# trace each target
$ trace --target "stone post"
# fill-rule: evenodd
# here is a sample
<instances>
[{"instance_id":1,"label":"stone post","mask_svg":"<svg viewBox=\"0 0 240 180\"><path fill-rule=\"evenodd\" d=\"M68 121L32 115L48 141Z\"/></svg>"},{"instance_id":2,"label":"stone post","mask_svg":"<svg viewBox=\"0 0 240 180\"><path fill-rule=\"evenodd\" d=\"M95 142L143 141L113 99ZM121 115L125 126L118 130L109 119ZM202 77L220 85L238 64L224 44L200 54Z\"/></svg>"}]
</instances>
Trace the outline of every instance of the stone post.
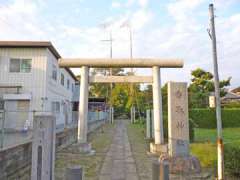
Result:
<instances>
[{"instance_id":1,"label":"stone post","mask_svg":"<svg viewBox=\"0 0 240 180\"><path fill-rule=\"evenodd\" d=\"M132 125L134 121L133 120L133 105L130 110L130 116Z\"/></svg>"},{"instance_id":2,"label":"stone post","mask_svg":"<svg viewBox=\"0 0 240 180\"><path fill-rule=\"evenodd\" d=\"M153 108L151 111L151 138L154 138L154 117Z\"/></svg>"},{"instance_id":3,"label":"stone post","mask_svg":"<svg viewBox=\"0 0 240 180\"><path fill-rule=\"evenodd\" d=\"M187 83L173 82L169 82L168 85L168 129L169 155L172 156L188 156L189 154L189 131L188 110L188 100L187 87Z\"/></svg>"},{"instance_id":4,"label":"stone post","mask_svg":"<svg viewBox=\"0 0 240 180\"><path fill-rule=\"evenodd\" d=\"M133 110L133 123L137 122L136 121L136 109L134 105Z\"/></svg>"},{"instance_id":5,"label":"stone post","mask_svg":"<svg viewBox=\"0 0 240 180\"><path fill-rule=\"evenodd\" d=\"M171 173L184 173L188 174L195 173L199 173L201 170L200 162L197 158L189 154L189 130L188 107L188 100L187 87L187 83L179 82L169 82L168 85L168 143L169 141L168 148L168 153L169 157L168 159Z\"/></svg>"},{"instance_id":6,"label":"stone post","mask_svg":"<svg viewBox=\"0 0 240 180\"><path fill-rule=\"evenodd\" d=\"M111 107L111 122L113 125L114 121L114 109L115 108Z\"/></svg>"},{"instance_id":7,"label":"stone post","mask_svg":"<svg viewBox=\"0 0 240 180\"><path fill-rule=\"evenodd\" d=\"M164 143L163 130L163 125L162 108L162 103L161 86L160 69L159 67L155 66L152 68L153 72L153 88L152 86L153 92L153 102L154 120L154 134L155 144L162 144Z\"/></svg>"},{"instance_id":8,"label":"stone post","mask_svg":"<svg viewBox=\"0 0 240 180\"><path fill-rule=\"evenodd\" d=\"M80 89L79 106L79 112L78 129L78 142L81 143L86 143L87 141L88 120L88 90L89 84L88 80L89 72L89 68L86 66L82 66L81 69L81 78Z\"/></svg>"},{"instance_id":9,"label":"stone post","mask_svg":"<svg viewBox=\"0 0 240 180\"><path fill-rule=\"evenodd\" d=\"M134 115L136 114L135 110L135 106L132 106L131 109L131 123L135 123L136 120L135 119L136 116Z\"/></svg>"},{"instance_id":10,"label":"stone post","mask_svg":"<svg viewBox=\"0 0 240 180\"><path fill-rule=\"evenodd\" d=\"M109 109L108 113L109 111L108 116L109 122L111 125L111 117L112 119L111 112L111 107L109 107Z\"/></svg>"},{"instance_id":11,"label":"stone post","mask_svg":"<svg viewBox=\"0 0 240 180\"><path fill-rule=\"evenodd\" d=\"M33 126L33 132L32 153L32 158L31 179L33 180L54 180L55 155L55 128L56 120L55 116L49 115L37 115L34 117Z\"/></svg>"},{"instance_id":12,"label":"stone post","mask_svg":"<svg viewBox=\"0 0 240 180\"><path fill-rule=\"evenodd\" d=\"M156 160L158 161L153 161L152 166L152 179L155 180L169 180L169 165L167 161Z\"/></svg>"},{"instance_id":13,"label":"stone post","mask_svg":"<svg viewBox=\"0 0 240 180\"><path fill-rule=\"evenodd\" d=\"M151 138L151 110L149 109L147 110L146 111L146 138L149 139Z\"/></svg>"}]
</instances>

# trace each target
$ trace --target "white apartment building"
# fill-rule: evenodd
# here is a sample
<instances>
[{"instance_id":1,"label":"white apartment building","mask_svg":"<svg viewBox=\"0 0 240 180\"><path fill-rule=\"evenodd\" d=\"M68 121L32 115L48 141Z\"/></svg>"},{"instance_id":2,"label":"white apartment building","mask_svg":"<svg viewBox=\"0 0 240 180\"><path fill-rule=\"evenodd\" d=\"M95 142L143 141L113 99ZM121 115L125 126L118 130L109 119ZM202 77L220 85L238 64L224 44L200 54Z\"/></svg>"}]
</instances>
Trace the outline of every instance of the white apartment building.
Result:
<instances>
[{"instance_id":1,"label":"white apartment building","mask_svg":"<svg viewBox=\"0 0 240 180\"><path fill-rule=\"evenodd\" d=\"M0 110L5 108L5 127L16 130L21 130L32 126L33 116L33 111L40 112L50 112L56 115L57 126L63 126L72 123L72 104L73 92L75 89L75 83L77 80L71 70L66 68L59 68L58 63L60 56L58 52L50 42L14 41L0 41Z\"/></svg>"}]
</instances>

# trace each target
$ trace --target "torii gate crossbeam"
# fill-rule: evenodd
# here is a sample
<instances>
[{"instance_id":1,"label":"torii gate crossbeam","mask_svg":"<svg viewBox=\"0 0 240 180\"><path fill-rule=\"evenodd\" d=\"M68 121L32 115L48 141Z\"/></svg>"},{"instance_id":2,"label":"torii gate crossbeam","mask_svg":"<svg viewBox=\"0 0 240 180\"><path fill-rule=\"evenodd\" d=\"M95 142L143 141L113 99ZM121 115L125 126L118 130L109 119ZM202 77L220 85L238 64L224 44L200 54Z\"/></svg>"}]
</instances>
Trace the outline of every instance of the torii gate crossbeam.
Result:
<instances>
[{"instance_id":1,"label":"torii gate crossbeam","mask_svg":"<svg viewBox=\"0 0 240 180\"><path fill-rule=\"evenodd\" d=\"M127 68L151 68L154 66L156 66L164 68L179 68L183 67L183 61L179 59L168 59L148 58L144 58L124 59L126 58L104 59L103 58L97 59L91 58L87 59L77 58L61 58L59 61L59 66L62 67L72 67L70 68L85 66L96 68L112 68L116 67Z\"/></svg>"},{"instance_id":2,"label":"torii gate crossbeam","mask_svg":"<svg viewBox=\"0 0 240 180\"><path fill-rule=\"evenodd\" d=\"M72 68L81 67L81 80L80 89L79 110L78 133L78 142L83 143L87 143L87 124L88 116L87 118L88 110L88 99L89 75L89 67L98 68L114 68L118 67L123 68L152 68L153 73L152 78L153 90L153 100L154 122L154 134L155 144L164 144L163 129L162 102L161 87L161 83L160 68L183 68L183 61L178 59L165 59L149 58L119 59L121 58L115 59L100 59L66 58L61 58L59 61L59 67L67 67ZM145 79L149 84L149 77ZM130 80L126 78L127 79L120 79L121 81ZM91 80L94 81L94 79Z\"/></svg>"}]
</instances>

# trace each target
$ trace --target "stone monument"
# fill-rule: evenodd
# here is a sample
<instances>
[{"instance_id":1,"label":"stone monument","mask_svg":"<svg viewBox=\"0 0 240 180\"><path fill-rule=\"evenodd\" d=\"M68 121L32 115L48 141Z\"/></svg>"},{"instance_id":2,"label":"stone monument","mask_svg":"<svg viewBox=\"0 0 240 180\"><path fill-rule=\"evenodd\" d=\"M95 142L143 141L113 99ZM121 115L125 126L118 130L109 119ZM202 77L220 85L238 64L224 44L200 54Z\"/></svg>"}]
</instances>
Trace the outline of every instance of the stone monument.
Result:
<instances>
[{"instance_id":1,"label":"stone monument","mask_svg":"<svg viewBox=\"0 0 240 180\"><path fill-rule=\"evenodd\" d=\"M36 115L34 116L33 127L33 132L32 153L32 159L31 178L33 180L54 180L54 176L55 156L55 129L56 120L55 116L49 115L43 114L45 115Z\"/></svg>"},{"instance_id":2,"label":"stone monument","mask_svg":"<svg viewBox=\"0 0 240 180\"><path fill-rule=\"evenodd\" d=\"M168 144L169 151L169 155L172 156L188 156L189 154L189 132L188 111L188 104L187 87L187 83L176 83L170 82L168 85L168 117L168 138L169 146Z\"/></svg>"},{"instance_id":3,"label":"stone monument","mask_svg":"<svg viewBox=\"0 0 240 180\"><path fill-rule=\"evenodd\" d=\"M188 107L188 102L187 83L179 82L169 82L168 85L168 155L162 155L160 159L168 159L169 163L170 171L172 173L198 173L201 171L200 164L199 160L195 157L190 155L189 150L189 130Z\"/></svg>"}]
</instances>

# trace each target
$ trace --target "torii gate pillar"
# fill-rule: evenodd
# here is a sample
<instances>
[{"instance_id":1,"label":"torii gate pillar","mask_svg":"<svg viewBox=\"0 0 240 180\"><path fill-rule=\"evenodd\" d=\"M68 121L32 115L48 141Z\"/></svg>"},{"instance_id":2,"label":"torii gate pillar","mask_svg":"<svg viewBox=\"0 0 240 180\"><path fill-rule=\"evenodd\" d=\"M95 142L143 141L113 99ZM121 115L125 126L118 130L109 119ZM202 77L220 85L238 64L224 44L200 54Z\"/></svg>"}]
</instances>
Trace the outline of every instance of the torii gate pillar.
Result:
<instances>
[{"instance_id":1,"label":"torii gate pillar","mask_svg":"<svg viewBox=\"0 0 240 180\"><path fill-rule=\"evenodd\" d=\"M153 101L154 125L154 134L155 144L162 144L164 143L163 130L163 120L162 105L162 101L161 86L160 69L158 66L154 66L152 69L153 77L153 84L152 88L153 92Z\"/></svg>"},{"instance_id":2,"label":"torii gate pillar","mask_svg":"<svg viewBox=\"0 0 240 180\"><path fill-rule=\"evenodd\" d=\"M89 85L88 79L89 73L89 67L85 66L82 66L81 69L81 82L80 89L79 106L79 112L78 129L78 143L86 143L87 141L88 120L88 101L89 89L88 91Z\"/></svg>"}]
</instances>

